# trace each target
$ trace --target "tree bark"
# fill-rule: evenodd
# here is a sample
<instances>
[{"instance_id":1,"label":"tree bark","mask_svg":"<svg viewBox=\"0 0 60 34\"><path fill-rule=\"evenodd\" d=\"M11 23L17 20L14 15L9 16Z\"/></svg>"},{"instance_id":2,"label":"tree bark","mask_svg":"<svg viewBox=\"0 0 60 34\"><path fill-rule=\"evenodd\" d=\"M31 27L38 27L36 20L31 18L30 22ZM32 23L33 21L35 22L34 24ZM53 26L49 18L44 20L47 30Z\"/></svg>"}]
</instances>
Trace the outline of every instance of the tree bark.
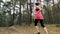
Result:
<instances>
[{"instance_id":1,"label":"tree bark","mask_svg":"<svg viewBox=\"0 0 60 34\"><path fill-rule=\"evenodd\" d=\"M2 2L4 1L0 0L0 9L1 7L1 2Z\"/></svg>"},{"instance_id":2,"label":"tree bark","mask_svg":"<svg viewBox=\"0 0 60 34\"><path fill-rule=\"evenodd\" d=\"M31 0L30 1L30 23L28 24L31 24L32 20L32 9Z\"/></svg>"},{"instance_id":3,"label":"tree bark","mask_svg":"<svg viewBox=\"0 0 60 34\"><path fill-rule=\"evenodd\" d=\"M18 24L22 25L21 24L21 0L19 4L20 5L19 12L20 10L18 20Z\"/></svg>"}]
</instances>

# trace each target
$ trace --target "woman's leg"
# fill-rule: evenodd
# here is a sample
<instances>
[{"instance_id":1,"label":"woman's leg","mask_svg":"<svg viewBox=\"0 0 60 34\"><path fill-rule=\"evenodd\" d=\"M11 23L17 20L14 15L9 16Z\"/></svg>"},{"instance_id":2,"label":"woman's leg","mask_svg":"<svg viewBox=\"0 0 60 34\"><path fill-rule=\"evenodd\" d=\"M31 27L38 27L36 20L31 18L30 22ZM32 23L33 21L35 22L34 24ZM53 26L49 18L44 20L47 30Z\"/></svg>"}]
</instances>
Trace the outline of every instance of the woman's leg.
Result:
<instances>
[{"instance_id":1,"label":"woman's leg","mask_svg":"<svg viewBox=\"0 0 60 34\"><path fill-rule=\"evenodd\" d=\"M39 31L39 30L38 26L35 26L37 30L38 33Z\"/></svg>"},{"instance_id":2,"label":"woman's leg","mask_svg":"<svg viewBox=\"0 0 60 34\"><path fill-rule=\"evenodd\" d=\"M40 23L44 30L46 34L48 34L47 28L46 28L44 24L43 20L44 19L40 20Z\"/></svg>"},{"instance_id":3,"label":"woman's leg","mask_svg":"<svg viewBox=\"0 0 60 34\"><path fill-rule=\"evenodd\" d=\"M44 32L45 30L46 34L48 34L47 28L45 26L44 28Z\"/></svg>"},{"instance_id":4,"label":"woman's leg","mask_svg":"<svg viewBox=\"0 0 60 34\"><path fill-rule=\"evenodd\" d=\"M40 33L39 29L37 25L38 21L39 20L35 19L35 26L38 33L39 34L40 34Z\"/></svg>"}]
</instances>

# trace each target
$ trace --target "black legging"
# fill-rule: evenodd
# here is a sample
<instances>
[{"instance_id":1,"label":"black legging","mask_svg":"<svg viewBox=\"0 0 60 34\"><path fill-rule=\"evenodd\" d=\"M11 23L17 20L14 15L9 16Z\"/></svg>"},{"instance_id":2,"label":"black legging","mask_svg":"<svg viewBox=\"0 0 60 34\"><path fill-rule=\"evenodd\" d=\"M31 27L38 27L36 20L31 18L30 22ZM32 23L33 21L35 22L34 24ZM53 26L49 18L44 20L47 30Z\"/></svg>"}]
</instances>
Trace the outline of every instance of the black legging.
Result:
<instances>
[{"instance_id":1,"label":"black legging","mask_svg":"<svg viewBox=\"0 0 60 34\"><path fill-rule=\"evenodd\" d=\"M38 20L39 22L44 29L45 26L43 20L44 19L35 19L34 24L35 22L35 26L37 26Z\"/></svg>"}]
</instances>

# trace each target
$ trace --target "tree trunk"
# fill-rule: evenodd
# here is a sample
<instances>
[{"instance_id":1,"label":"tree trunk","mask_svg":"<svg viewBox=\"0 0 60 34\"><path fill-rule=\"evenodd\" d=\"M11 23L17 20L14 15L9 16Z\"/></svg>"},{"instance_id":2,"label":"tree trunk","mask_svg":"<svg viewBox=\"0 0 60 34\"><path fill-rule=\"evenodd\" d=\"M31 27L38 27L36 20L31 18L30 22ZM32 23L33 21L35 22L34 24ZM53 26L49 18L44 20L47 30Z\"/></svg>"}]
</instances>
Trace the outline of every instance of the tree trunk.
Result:
<instances>
[{"instance_id":1,"label":"tree trunk","mask_svg":"<svg viewBox=\"0 0 60 34\"><path fill-rule=\"evenodd\" d=\"M2 0L0 0L0 7L1 9L1 4Z\"/></svg>"},{"instance_id":2,"label":"tree trunk","mask_svg":"<svg viewBox=\"0 0 60 34\"><path fill-rule=\"evenodd\" d=\"M0 3L0 9L1 7L1 1Z\"/></svg>"},{"instance_id":3,"label":"tree trunk","mask_svg":"<svg viewBox=\"0 0 60 34\"><path fill-rule=\"evenodd\" d=\"M21 24L21 0L19 4L20 5L19 12L20 10L18 20L18 24L22 25Z\"/></svg>"},{"instance_id":4,"label":"tree trunk","mask_svg":"<svg viewBox=\"0 0 60 34\"><path fill-rule=\"evenodd\" d=\"M47 10L46 8L47 12L47 23L50 22L50 15L48 7L48 0L47 1Z\"/></svg>"},{"instance_id":5,"label":"tree trunk","mask_svg":"<svg viewBox=\"0 0 60 34\"><path fill-rule=\"evenodd\" d=\"M27 11L28 9L28 0L27 1Z\"/></svg>"},{"instance_id":6,"label":"tree trunk","mask_svg":"<svg viewBox=\"0 0 60 34\"><path fill-rule=\"evenodd\" d=\"M53 12L53 25L55 21L54 20L54 0L52 0L53 4L52 10Z\"/></svg>"},{"instance_id":7,"label":"tree trunk","mask_svg":"<svg viewBox=\"0 0 60 34\"><path fill-rule=\"evenodd\" d=\"M30 1L30 23L28 24L31 24L32 20L32 9L31 0Z\"/></svg>"}]
</instances>

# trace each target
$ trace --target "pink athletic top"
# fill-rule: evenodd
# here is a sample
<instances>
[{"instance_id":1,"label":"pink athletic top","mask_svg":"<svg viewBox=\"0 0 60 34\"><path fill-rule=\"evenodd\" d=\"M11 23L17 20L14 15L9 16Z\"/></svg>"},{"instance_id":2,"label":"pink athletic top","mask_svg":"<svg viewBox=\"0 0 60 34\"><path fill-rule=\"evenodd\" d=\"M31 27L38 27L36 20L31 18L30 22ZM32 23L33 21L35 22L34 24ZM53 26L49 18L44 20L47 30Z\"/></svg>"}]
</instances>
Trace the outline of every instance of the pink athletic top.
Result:
<instances>
[{"instance_id":1,"label":"pink athletic top","mask_svg":"<svg viewBox=\"0 0 60 34\"><path fill-rule=\"evenodd\" d=\"M44 19L44 18L42 14L41 10L39 11L35 11L35 19Z\"/></svg>"}]
</instances>

